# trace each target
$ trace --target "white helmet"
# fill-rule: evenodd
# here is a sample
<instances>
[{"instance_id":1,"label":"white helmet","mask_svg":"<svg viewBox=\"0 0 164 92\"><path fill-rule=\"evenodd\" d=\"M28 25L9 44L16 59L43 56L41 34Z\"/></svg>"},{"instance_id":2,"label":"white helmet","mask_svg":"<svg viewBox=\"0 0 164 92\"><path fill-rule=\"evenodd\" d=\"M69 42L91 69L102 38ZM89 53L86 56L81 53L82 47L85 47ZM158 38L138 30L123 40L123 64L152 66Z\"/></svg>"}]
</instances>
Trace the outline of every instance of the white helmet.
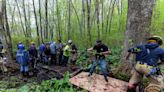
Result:
<instances>
[{"instance_id":1,"label":"white helmet","mask_svg":"<svg viewBox=\"0 0 164 92\"><path fill-rule=\"evenodd\" d=\"M72 42L72 40L68 40L68 43L71 44Z\"/></svg>"}]
</instances>

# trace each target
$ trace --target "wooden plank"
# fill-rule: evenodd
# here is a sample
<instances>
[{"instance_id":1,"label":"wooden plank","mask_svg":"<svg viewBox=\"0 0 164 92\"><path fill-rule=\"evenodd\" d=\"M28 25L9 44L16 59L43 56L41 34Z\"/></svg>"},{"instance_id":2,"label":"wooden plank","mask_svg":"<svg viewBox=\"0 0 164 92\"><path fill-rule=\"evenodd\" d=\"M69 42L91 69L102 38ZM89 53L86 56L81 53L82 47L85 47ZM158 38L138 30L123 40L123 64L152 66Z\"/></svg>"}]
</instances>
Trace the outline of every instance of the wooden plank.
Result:
<instances>
[{"instance_id":1,"label":"wooden plank","mask_svg":"<svg viewBox=\"0 0 164 92\"><path fill-rule=\"evenodd\" d=\"M128 83L121 80L116 79L109 77L108 78L109 82L107 82L105 81L103 76L102 75L94 74L92 76L88 77L88 74L90 73L85 72L81 72L81 73L71 78L70 81L72 84L84 89L89 91L92 92L125 92L127 91L127 87Z\"/></svg>"}]
</instances>

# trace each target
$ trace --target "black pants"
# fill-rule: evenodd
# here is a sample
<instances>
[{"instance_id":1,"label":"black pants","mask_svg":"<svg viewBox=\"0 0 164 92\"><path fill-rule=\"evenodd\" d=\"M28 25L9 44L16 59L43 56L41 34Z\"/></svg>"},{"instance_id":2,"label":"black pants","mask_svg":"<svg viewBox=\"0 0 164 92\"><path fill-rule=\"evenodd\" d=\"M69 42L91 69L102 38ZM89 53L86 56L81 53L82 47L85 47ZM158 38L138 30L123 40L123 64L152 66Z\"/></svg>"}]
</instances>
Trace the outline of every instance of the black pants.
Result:
<instances>
[{"instance_id":1,"label":"black pants","mask_svg":"<svg viewBox=\"0 0 164 92\"><path fill-rule=\"evenodd\" d=\"M37 63L37 57L32 57L31 62L32 69L33 68L35 68Z\"/></svg>"},{"instance_id":2,"label":"black pants","mask_svg":"<svg viewBox=\"0 0 164 92\"><path fill-rule=\"evenodd\" d=\"M56 54L51 54L51 64L56 64Z\"/></svg>"},{"instance_id":3,"label":"black pants","mask_svg":"<svg viewBox=\"0 0 164 92\"><path fill-rule=\"evenodd\" d=\"M0 53L0 57L3 58L3 53Z\"/></svg>"},{"instance_id":4,"label":"black pants","mask_svg":"<svg viewBox=\"0 0 164 92\"><path fill-rule=\"evenodd\" d=\"M62 65L63 59L63 52L60 52L58 56L58 61L59 65Z\"/></svg>"},{"instance_id":5,"label":"black pants","mask_svg":"<svg viewBox=\"0 0 164 92\"><path fill-rule=\"evenodd\" d=\"M61 65L67 66L69 58L68 56L63 56L63 64Z\"/></svg>"}]
</instances>

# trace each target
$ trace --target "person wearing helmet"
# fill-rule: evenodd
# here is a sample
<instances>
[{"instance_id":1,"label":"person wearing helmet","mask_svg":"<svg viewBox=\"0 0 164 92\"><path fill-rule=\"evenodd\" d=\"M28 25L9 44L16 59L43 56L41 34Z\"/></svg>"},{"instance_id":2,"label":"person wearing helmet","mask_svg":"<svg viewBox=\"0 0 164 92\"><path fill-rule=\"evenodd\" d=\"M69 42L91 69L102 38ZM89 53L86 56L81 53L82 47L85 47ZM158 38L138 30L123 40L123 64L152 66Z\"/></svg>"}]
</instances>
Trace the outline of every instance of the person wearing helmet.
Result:
<instances>
[{"instance_id":1,"label":"person wearing helmet","mask_svg":"<svg viewBox=\"0 0 164 92\"><path fill-rule=\"evenodd\" d=\"M101 40L97 40L95 45L87 50L89 52L93 51L94 50L97 52L95 53L94 54L95 58L94 58L93 62L94 61L90 69L88 77L89 75L90 77L95 70L97 65L100 65L101 70L104 76L106 82L108 82L107 76L109 75L107 68L107 64L105 58L105 56L111 54L111 52L106 45L103 44Z\"/></svg>"},{"instance_id":2,"label":"person wearing helmet","mask_svg":"<svg viewBox=\"0 0 164 92\"><path fill-rule=\"evenodd\" d=\"M50 48L51 60L51 64L55 64L56 66L57 58L56 60L57 49L56 44L57 43L53 42L50 44Z\"/></svg>"},{"instance_id":3,"label":"person wearing helmet","mask_svg":"<svg viewBox=\"0 0 164 92\"><path fill-rule=\"evenodd\" d=\"M44 62L45 52L44 54L45 48L45 44L44 43L40 45L38 49L39 57L40 61L43 62Z\"/></svg>"},{"instance_id":4,"label":"person wearing helmet","mask_svg":"<svg viewBox=\"0 0 164 92\"><path fill-rule=\"evenodd\" d=\"M27 79L28 75L28 70L29 58L29 54L25 49L24 45L23 44L19 44L18 47L19 48L16 53L16 60L20 65L20 69L21 75L22 77L26 77Z\"/></svg>"},{"instance_id":5,"label":"person wearing helmet","mask_svg":"<svg viewBox=\"0 0 164 92\"><path fill-rule=\"evenodd\" d=\"M34 42L31 42L31 44L28 50L30 57L30 62L33 69L36 67L37 60L38 56L38 52L36 48L36 46Z\"/></svg>"},{"instance_id":6,"label":"person wearing helmet","mask_svg":"<svg viewBox=\"0 0 164 92\"><path fill-rule=\"evenodd\" d=\"M126 57L126 60L128 60L131 54L135 54L136 56L136 65L134 67L134 71L128 85L128 92L134 92L136 91L136 87L137 85L140 81L143 76L147 76L145 77L149 78L150 82L149 86L146 89L145 87L145 92L151 92L147 90L149 90L154 87L159 88L158 90L159 90L163 89L164 85L163 78L160 72L159 66L159 62L157 61L161 60L161 62L164 62L164 49L163 49L159 46L162 45L163 42L161 37L157 36L152 36L147 39L147 44L144 45L140 45L133 47L128 50L128 53ZM153 87L152 85L153 83Z\"/></svg>"},{"instance_id":7,"label":"person wearing helmet","mask_svg":"<svg viewBox=\"0 0 164 92\"><path fill-rule=\"evenodd\" d=\"M60 39L57 41L56 47L57 51L57 61L60 66L62 65L63 50L64 46L64 45Z\"/></svg>"},{"instance_id":8,"label":"person wearing helmet","mask_svg":"<svg viewBox=\"0 0 164 92\"><path fill-rule=\"evenodd\" d=\"M65 66L67 66L68 61L70 56L71 56L71 53L72 49L71 51L72 40L68 40L68 42L66 46L64 47L63 52L64 50L63 57L63 61L62 65Z\"/></svg>"},{"instance_id":9,"label":"person wearing helmet","mask_svg":"<svg viewBox=\"0 0 164 92\"><path fill-rule=\"evenodd\" d=\"M20 41L19 42L17 45L18 50L19 49L19 45L23 44L22 45L24 44Z\"/></svg>"}]
</instances>

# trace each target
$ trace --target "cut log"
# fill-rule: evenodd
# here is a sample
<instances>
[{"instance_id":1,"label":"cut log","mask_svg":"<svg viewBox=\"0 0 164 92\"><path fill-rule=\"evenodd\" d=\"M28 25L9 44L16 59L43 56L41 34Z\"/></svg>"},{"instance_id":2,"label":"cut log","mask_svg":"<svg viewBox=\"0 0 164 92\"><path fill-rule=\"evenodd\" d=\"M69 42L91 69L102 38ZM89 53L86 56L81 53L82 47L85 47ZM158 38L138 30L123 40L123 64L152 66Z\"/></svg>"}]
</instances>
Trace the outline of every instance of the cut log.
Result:
<instances>
[{"instance_id":1,"label":"cut log","mask_svg":"<svg viewBox=\"0 0 164 92\"><path fill-rule=\"evenodd\" d=\"M55 72L62 76L64 76L64 74L60 72L60 71L56 69L56 70L47 66L42 66L43 69L47 69L47 70Z\"/></svg>"},{"instance_id":2,"label":"cut log","mask_svg":"<svg viewBox=\"0 0 164 92\"><path fill-rule=\"evenodd\" d=\"M75 76L70 79L70 82L74 85L89 91L90 92L126 92L127 90L128 83L121 80L116 79L109 77L108 78L109 82L107 82L105 81L103 76L102 75L94 74L92 76L88 77L88 74L90 74L86 72L83 72L79 73L79 74Z\"/></svg>"},{"instance_id":3,"label":"cut log","mask_svg":"<svg viewBox=\"0 0 164 92\"><path fill-rule=\"evenodd\" d=\"M72 77L76 75L82 71L82 69L79 69L74 72L70 74L70 77Z\"/></svg>"}]
</instances>

